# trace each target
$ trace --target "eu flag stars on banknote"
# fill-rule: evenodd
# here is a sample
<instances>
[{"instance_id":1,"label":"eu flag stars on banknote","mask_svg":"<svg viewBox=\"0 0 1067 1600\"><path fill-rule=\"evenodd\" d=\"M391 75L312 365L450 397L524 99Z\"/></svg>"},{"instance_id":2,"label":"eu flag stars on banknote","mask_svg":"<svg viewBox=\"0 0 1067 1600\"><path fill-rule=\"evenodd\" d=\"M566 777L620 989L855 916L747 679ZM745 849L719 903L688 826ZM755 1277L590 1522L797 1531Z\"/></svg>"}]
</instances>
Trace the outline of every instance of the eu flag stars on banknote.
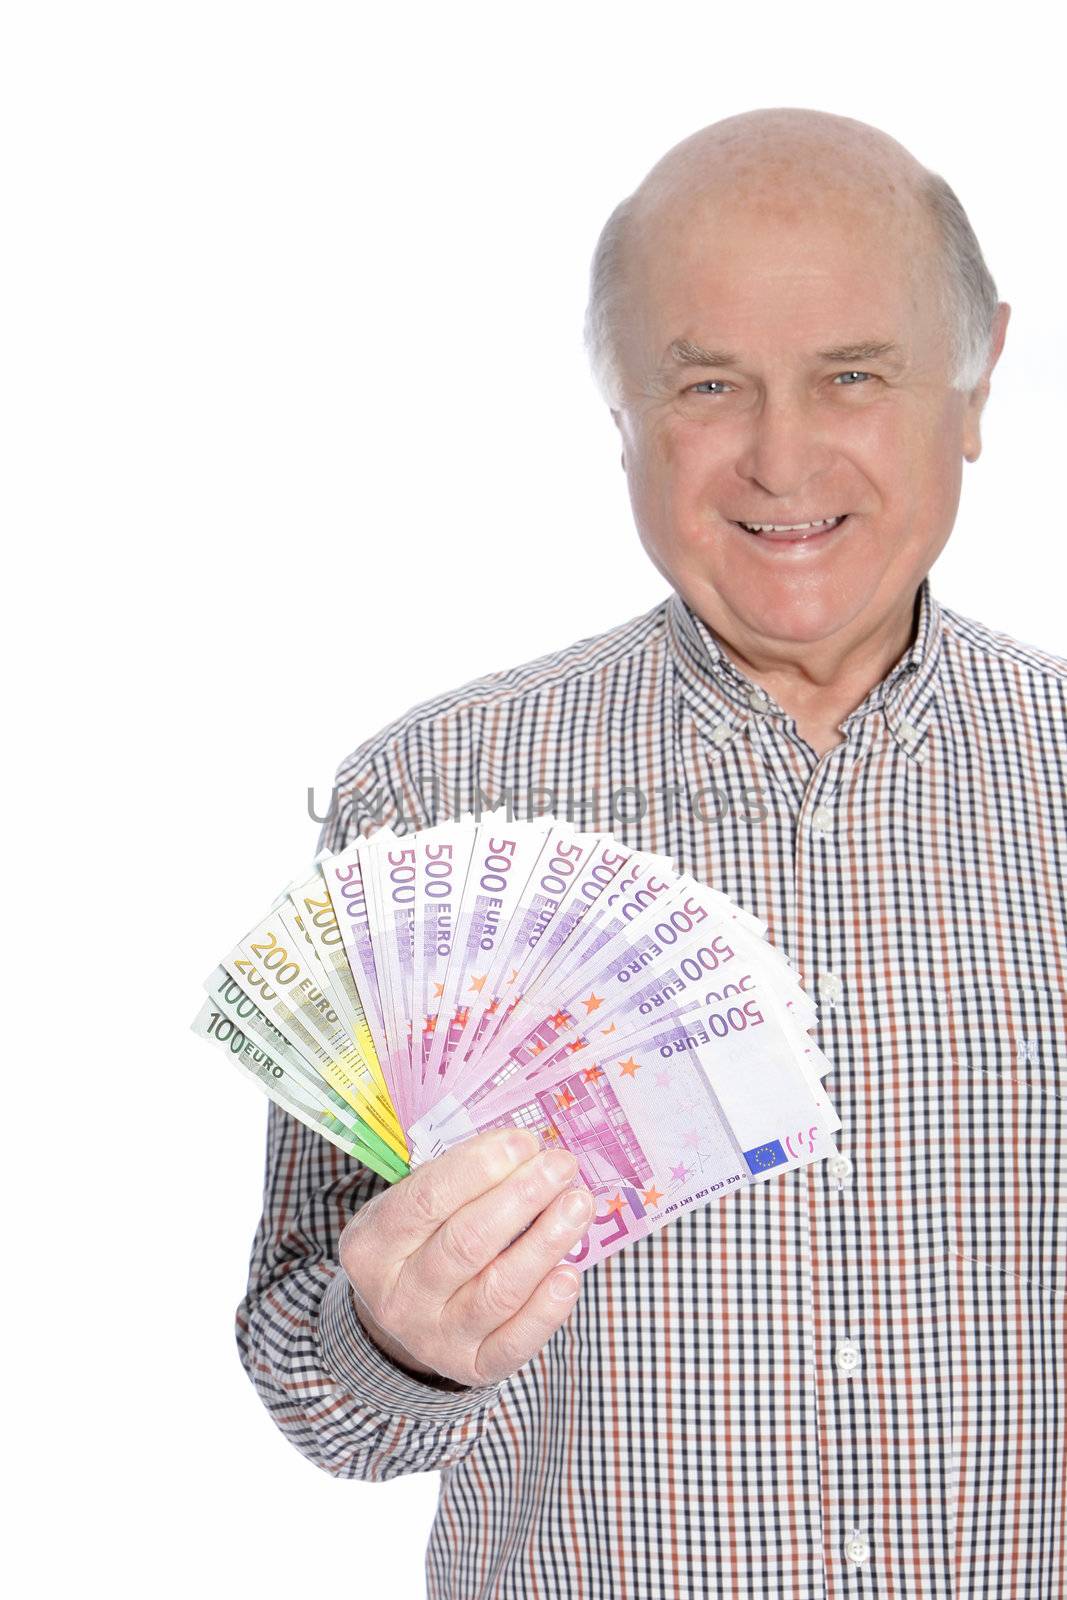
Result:
<instances>
[{"instance_id":1,"label":"eu flag stars on banknote","mask_svg":"<svg viewBox=\"0 0 1067 1600\"><path fill-rule=\"evenodd\" d=\"M226 955L204 985L209 995L192 1025L287 1112L390 1182L482 1130L510 1125L534 1130L543 1147L564 1146L578 1158L576 1179L595 1196L594 1221L567 1261L582 1270L692 1208L829 1155L840 1123L821 1083L830 1065L808 1034L816 1013L795 972L754 916L655 855L630 850L609 835L580 832L550 817L510 822L501 810L398 836L386 827L337 854L324 853Z\"/></svg>"}]
</instances>

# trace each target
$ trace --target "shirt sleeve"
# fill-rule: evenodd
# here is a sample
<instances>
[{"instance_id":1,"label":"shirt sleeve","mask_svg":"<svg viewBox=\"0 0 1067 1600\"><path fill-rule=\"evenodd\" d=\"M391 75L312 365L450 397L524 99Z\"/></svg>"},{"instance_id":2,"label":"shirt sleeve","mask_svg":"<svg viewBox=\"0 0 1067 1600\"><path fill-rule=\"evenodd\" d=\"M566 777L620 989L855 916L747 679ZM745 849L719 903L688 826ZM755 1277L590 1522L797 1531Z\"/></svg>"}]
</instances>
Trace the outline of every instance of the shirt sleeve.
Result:
<instances>
[{"instance_id":1,"label":"shirt sleeve","mask_svg":"<svg viewBox=\"0 0 1067 1600\"><path fill-rule=\"evenodd\" d=\"M464 1389L443 1388L407 1372L374 1346L356 1315L348 1280L336 1257L340 1233L351 1215L387 1183L271 1103L269 1113L263 1214L254 1241L247 1292L236 1315L237 1344L243 1365L272 1418L293 1445L319 1467L337 1477L378 1480L445 1467L465 1456L474 1446L503 1384Z\"/></svg>"},{"instance_id":2,"label":"shirt sleeve","mask_svg":"<svg viewBox=\"0 0 1067 1600\"><path fill-rule=\"evenodd\" d=\"M272 1418L298 1450L331 1475L376 1481L446 1467L472 1450L503 1385L473 1388L444 1387L403 1370L370 1340L355 1312L350 1285L337 1257L340 1234L351 1216L388 1183L271 1103L269 1111L263 1210L253 1247L247 1292L236 1314L237 1341L242 1363ZM357 749L339 769L331 812L322 830L319 845L337 851L358 834L369 834L387 822L402 829L438 820L427 812L405 758L389 757L387 739Z\"/></svg>"}]
</instances>

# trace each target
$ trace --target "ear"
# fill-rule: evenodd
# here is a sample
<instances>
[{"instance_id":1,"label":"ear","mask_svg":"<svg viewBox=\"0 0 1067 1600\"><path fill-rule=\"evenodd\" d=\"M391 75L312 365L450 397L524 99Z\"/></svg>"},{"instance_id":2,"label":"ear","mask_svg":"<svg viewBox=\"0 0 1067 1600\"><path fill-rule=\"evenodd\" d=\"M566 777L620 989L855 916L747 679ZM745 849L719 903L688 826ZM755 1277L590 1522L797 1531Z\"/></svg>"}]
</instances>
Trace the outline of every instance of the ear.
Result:
<instances>
[{"instance_id":1,"label":"ear","mask_svg":"<svg viewBox=\"0 0 1067 1600\"><path fill-rule=\"evenodd\" d=\"M1000 302L997 307L993 320L993 338L989 360L982 378L968 397L964 421L964 440L963 457L969 462L976 462L981 452L980 417L989 395L991 375L1003 349L1011 308L1008 303Z\"/></svg>"},{"instance_id":2,"label":"ear","mask_svg":"<svg viewBox=\"0 0 1067 1600\"><path fill-rule=\"evenodd\" d=\"M623 432L622 417L621 411L617 409L611 409L610 415L621 434ZM626 470L626 466L625 449L620 456L620 463L624 473Z\"/></svg>"}]
</instances>

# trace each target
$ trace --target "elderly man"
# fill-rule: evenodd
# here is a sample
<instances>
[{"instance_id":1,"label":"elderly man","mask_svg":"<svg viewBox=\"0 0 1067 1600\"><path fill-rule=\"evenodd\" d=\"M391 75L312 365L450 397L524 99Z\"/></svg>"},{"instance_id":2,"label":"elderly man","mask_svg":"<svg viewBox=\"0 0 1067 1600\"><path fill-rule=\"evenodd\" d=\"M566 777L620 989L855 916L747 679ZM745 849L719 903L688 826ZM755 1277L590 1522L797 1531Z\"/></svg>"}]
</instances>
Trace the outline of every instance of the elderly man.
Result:
<instances>
[{"instance_id":1,"label":"elderly man","mask_svg":"<svg viewBox=\"0 0 1067 1600\"><path fill-rule=\"evenodd\" d=\"M296 1447L332 1474L370 1479L441 1468L441 1501L426 1562L431 1595L812 1600L848 1595L1048 1597L1063 1594L1067 1565L1067 1218L1064 1201L1066 663L939 606L926 578L956 519L963 461L980 455L979 421L1009 319L953 191L884 133L849 119L793 108L731 116L670 151L608 221L594 257L588 331L595 369L620 431L635 520L648 552L675 589L669 601L605 635L442 696L366 742L342 768L330 846L379 821L436 822L443 797L535 790L592 826L611 827L605 797L626 791L618 834L716 886L760 916L820 1001L817 1040L834 1065L826 1084L842 1121L835 1156L687 1214L579 1278L562 1260L590 1219L562 1210L568 1172L495 1133L467 1142L390 1188L272 1107L265 1205L238 1336L249 1375Z\"/></svg>"}]
</instances>

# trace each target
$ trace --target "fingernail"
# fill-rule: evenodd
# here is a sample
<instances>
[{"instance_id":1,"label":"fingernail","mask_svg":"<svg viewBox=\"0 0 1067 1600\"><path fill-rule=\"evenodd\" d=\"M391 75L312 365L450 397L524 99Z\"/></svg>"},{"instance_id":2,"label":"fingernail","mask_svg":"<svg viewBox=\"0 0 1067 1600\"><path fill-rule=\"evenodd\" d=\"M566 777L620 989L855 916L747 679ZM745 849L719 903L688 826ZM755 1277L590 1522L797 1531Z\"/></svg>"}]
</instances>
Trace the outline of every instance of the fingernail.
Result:
<instances>
[{"instance_id":1,"label":"fingernail","mask_svg":"<svg viewBox=\"0 0 1067 1600\"><path fill-rule=\"evenodd\" d=\"M591 1197L586 1189L572 1191L561 1201L561 1208L568 1221L575 1224L588 1219L591 1212Z\"/></svg>"},{"instance_id":2,"label":"fingernail","mask_svg":"<svg viewBox=\"0 0 1067 1600\"><path fill-rule=\"evenodd\" d=\"M549 1286L550 1294L553 1299L561 1301L574 1298L579 1290L579 1280L576 1274L566 1273L560 1273L551 1278Z\"/></svg>"},{"instance_id":3,"label":"fingernail","mask_svg":"<svg viewBox=\"0 0 1067 1600\"><path fill-rule=\"evenodd\" d=\"M550 1179L560 1182L567 1178L573 1177L577 1170L577 1160L573 1153L567 1150L556 1150L544 1155L544 1169Z\"/></svg>"},{"instance_id":4,"label":"fingernail","mask_svg":"<svg viewBox=\"0 0 1067 1600\"><path fill-rule=\"evenodd\" d=\"M539 1141L536 1134L529 1130L514 1130L508 1133L504 1141L504 1148L509 1158L517 1164L528 1159L535 1153L539 1146Z\"/></svg>"}]
</instances>

